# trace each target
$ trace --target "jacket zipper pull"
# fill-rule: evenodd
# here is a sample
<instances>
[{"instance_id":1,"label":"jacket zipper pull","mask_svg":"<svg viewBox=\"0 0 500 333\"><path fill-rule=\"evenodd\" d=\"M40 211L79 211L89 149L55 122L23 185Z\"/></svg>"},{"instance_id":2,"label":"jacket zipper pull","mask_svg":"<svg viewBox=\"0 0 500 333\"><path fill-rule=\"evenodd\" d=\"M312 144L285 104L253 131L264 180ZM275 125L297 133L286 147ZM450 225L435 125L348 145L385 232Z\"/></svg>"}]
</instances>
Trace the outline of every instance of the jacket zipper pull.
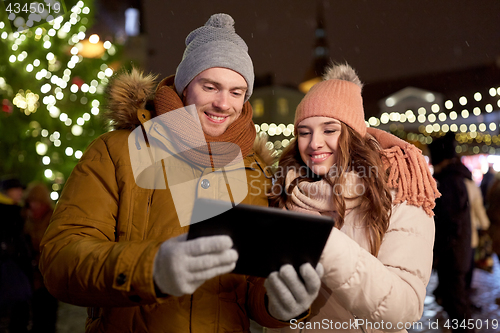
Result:
<instances>
[{"instance_id":1,"label":"jacket zipper pull","mask_svg":"<svg viewBox=\"0 0 500 333\"><path fill-rule=\"evenodd\" d=\"M363 333L367 333L365 329L362 325L357 325ZM357 324L357 321L358 317L351 312L351 314L354 318Z\"/></svg>"}]
</instances>

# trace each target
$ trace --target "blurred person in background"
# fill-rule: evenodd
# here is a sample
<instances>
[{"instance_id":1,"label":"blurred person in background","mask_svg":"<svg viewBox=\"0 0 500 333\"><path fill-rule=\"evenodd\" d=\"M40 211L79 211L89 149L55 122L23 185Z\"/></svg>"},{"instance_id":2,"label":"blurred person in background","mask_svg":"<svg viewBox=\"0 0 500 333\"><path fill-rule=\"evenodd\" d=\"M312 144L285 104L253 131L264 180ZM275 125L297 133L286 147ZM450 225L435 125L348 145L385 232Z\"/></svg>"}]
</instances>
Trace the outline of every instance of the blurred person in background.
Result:
<instances>
[{"instance_id":1,"label":"blurred person in background","mask_svg":"<svg viewBox=\"0 0 500 333\"><path fill-rule=\"evenodd\" d=\"M492 240L493 244L493 252L496 253L500 260L500 173L496 173L493 181L491 186L488 191L487 196L487 214L490 220L491 224L488 232ZM500 296L496 300L496 304L500 305Z\"/></svg>"},{"instance_id":2,"label":"blurred person in background","mask_svg":"<svg viewBox=\"0 0 500 333\"><path fill-rule=\"evenodd\" d=\"M20 181L20 180L14 177L6 177L1 180L0 185L0 203L11 205L20 205L25 187Z\"/></svg>"},{"instance_id":3,"label":"blurred person in background","mask_svg":"<svg viewBox=\"0 0 500 333\"><path fill-rule=\"evenodd\" d=\"M57 299L50 294L45 286L42 275L38 267L40 256L40 242L49 224L53 212L54 204L50 197L50 190L42 183L33 183L28 186L24 196L24 200L23 215L25 219L24 232L31 248L32 258L33 290L32 305L32 328L31 332L50 333L55 332L56 324L58 303Z\"/></svg>"},{"instance_id":4,"label":"blurred person in background","mask_svg":"<svg viewBox=\"0 0 500 333\"><path fill-rule=\"evenodd\" d=\"M23 222L20 204L22 197L24 187L18 178L6 177L0 183L0 333L13 332L27 332L30 318L30 312L29 301L32 294L31 254L27 243L23 234Z\"/></svg>"},{"instance_id":5,"label":"blurred person in background","mask_svg":"<svg viewBox=\"0 0 500 333\"><path fill-rule=\"evenodd\" d=\"M480 186L481 192L483 199L483 203L487 208L487 196L488 192L492 185L495 179L495 175L496 173L493 167L493 166L492 162L491 164L490 162L488 170L483 176Z\"/></svg>"},{"instance_id":6,"label":"blurred person in background","mask_svg":"<svg viewBox=\"0 0 500 333\"><path fill-rule=\"evenodd\" d=\"M490 221L487 215L483 202L483 197L480 189L473 180L466 178L464 180L467 190L471 215L471 260L469 269L465 277L466 279L466 289L470 295L472 291L472 283L475 266L475 257L476 249L479 244L479 230L484 231L488 229L490 225ZM481 307L471 302L472 310L481 310Z\"/></svg>"},{"instance_id":7,"label":"blurred person in background","mask_svg":"<svg viewBox=\"0 0 500 333\"><path fill-rule=\"evenodd\" d=\"M465 320L471 319L470 302L466 287L466 275L469 270L471 262L471 216L469 200L465 179L472 180L472 174L462 163L455 150L455 136L454 132L449 132L443 137L434 139L432 143L428 146L432 164L434 168L434 177L438 184L438 188L442 195L441 198L436 199L436 205L434 209L435 217L436 233L434 249L435 259L434 267L436 268L438 277L438 285L434 292L437 302L441 304L451 320L456 320L460 323ZM469 332L464 328L459 327L452 332Z\"/></svg>"}]
</instances>

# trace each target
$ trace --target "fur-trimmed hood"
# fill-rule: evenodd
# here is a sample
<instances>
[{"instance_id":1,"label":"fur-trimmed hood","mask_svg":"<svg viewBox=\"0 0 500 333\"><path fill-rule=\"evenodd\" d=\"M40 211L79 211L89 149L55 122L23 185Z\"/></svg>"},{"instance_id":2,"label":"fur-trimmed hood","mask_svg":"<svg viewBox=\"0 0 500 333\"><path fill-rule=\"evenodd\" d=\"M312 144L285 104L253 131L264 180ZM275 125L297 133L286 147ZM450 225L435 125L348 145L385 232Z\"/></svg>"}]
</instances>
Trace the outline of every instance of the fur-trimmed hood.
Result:
<instances>
[{"instance_id":1,"label":"fur-trimmed hood","mask_svg":"<svg viewBox=\"0 0 500 333\"><path fill-rule=\"evenodd\" d=\"M277 151L273 148L269 149L267 144L268 142L268 136L264 134L257 134L254 142L253 149L256 154L260 157L267 166L271 166L277 161L279 156Z\"/></svg>"},{"instance_id":2,"label":"fur-trimmed hood","mask_svg":"<svg viewBox=\"0 0 500 333\"><path fill-rule=\"evenodd\" d=\"M115 130L122 129L127 129L132 130L139 126L140 122L137 116L137 109L145 109L148 101L153 99L156 88L158 75L148 74L146 75L140 70L133 68L131 72L125 71L118 74L113 78L108 86L106 95L107 105L104 117L110 122L111 128Z\"/></svg>"}]
</instances>

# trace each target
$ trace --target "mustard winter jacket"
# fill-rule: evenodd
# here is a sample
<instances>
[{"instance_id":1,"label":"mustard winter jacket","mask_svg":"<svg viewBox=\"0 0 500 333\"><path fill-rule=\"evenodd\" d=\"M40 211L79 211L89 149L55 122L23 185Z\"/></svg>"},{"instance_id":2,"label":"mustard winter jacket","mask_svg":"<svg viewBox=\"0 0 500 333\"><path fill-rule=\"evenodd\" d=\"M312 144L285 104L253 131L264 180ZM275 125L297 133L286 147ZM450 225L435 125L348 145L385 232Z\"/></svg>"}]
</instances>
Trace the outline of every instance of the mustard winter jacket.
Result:
<instances>
[{"instance_id":1,"label":"mustard winter jacket","mask_svg":"<svg viewBox=\"0 0 500 333\"><path fill-rule=\"evenodd\" d=\"M194 294L177 297L170 296L158 298L153 284L153 261L161 243L168 239L189 231L187 226L180 226L170 189L148 189L138 186L134 178L129 155L128 140L131 130L119 130L103 134L91 144L68 179L42 242L42 253L40 265L48 290L61 301L77 305L89 307L86 332L249 332L249 317L266 327L281 327L285 324L271 317L266 310L264 279L232 274L226 274L207 281ZM249 192L241 203L267 206L265 192L270 185L270 176L258 154L253 153L243 158ZM225 186L216 179L211 186L213 199L225 196ZM200 183L208 173L203 169L192 168ZM229 169L227 176L232 177Z\"/></svg>"}]
</instances>

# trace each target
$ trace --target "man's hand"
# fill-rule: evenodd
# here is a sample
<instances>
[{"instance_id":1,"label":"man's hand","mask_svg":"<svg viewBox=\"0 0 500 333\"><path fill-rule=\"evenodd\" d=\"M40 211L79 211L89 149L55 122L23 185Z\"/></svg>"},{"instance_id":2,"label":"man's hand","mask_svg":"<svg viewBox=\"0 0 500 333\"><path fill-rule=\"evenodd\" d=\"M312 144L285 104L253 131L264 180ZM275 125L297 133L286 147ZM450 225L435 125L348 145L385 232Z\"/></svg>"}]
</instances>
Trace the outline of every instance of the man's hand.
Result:
<instances>
[{"instance_id":1,"label":"man's hand","mask_svg":"<svg viewBox=\"0 0 500 333\"><path fill-rule=\"evenodd\" d=\"M202 237L187 241L187 233L165 241L160 247L154 261L153 275L154 281L159 290L164 293L175 296L181 296L187 294L191 294L201 285L207 280L220 275L231 272L235 268L238 257L236 250L232 249L233 243L229 236L218 236Z\"/></svg>"},{"instance_id":2,"label":"man's hand","mask_svg":"<svg viewBox=\"0 0 500 333\"><path fill-rule=\"evenodd\" d=\"M323 266L319 263L315 271L309 262L300 266L300 272L303 282L302 282L292 265L283 265L278 272L274 272L269 275L264 284L266 288L269 301L268 306L269 313L275 318L283 321L287 321L298 316L306 311L317 297L321 284L321 278L323 274Z\"/></svg>"}]
</instances>

